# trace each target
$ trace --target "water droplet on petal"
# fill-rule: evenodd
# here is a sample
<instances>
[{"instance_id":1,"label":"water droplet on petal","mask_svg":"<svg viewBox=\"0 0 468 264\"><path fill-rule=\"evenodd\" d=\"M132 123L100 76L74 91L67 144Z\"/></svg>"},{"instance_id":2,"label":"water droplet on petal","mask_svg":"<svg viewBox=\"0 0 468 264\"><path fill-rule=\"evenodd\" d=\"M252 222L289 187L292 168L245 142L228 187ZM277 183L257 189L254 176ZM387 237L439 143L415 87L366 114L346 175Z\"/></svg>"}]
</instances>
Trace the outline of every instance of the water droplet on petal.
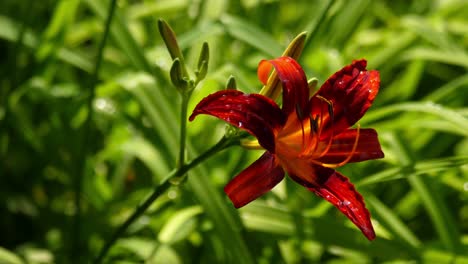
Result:
<instances>
[{"instance_id":1,"label":"water droplet on petal","mask_svg":"<svg viewBox=\"0 0 468 264\"><path fill-rule=\"evenodd\" d=\"M351 202L347 200L343 200L345 201L340 201L337 203L338 207L349 207L350 204L351 206Z\"/></svg>"}]
</instances>

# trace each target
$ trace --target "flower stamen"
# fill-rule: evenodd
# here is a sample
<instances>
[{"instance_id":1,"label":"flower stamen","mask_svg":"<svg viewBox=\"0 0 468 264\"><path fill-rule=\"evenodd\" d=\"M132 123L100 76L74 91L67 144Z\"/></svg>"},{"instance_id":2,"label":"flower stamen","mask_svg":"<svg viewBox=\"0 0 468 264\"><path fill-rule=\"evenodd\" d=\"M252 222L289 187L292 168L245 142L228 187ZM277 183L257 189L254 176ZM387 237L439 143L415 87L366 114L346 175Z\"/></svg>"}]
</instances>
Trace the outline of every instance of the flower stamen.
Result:
<instances>
[{"instance_id":1,"label":"flower stamen","mask_svg":"<svg viewBox=\"0 0 468 264\"><path fill-rule=\"evenodd\" d=\"M330 148L331 148L331 144L334 136L334 128L333 124L334 120L333 105L332 101L329 100L319 95L316 97L327 104L327 108L331 124L331 135L329 135L329 137L326 148L325 148L317 158L320 158L327 154ZM324 115L323 113L323 109L321 106L321 111L320 122L321 126L319 131L318 138L320 138L322 130L323 130L323 119ZM317 148L318 144L317 143L316 148ZM317 149L314 150L315 153Z\"/></svg>"},{"instance_id":2,"label":"flower stamen","mask_svg":"<svg viewBox=\"0 0 468 264\"><path fill-rule=\"evenodd\" d=\"M358 124L357 128L356 137L354 142L353 147L351 151L346 158L346 159L339 163L334 163L336 164L330 163L322 163L321 165L325 167L332 168L336 168L344 165L350 161L354 155L356 151L359 139L360 133L360 125Z\"/></svg>"}]
</instances>

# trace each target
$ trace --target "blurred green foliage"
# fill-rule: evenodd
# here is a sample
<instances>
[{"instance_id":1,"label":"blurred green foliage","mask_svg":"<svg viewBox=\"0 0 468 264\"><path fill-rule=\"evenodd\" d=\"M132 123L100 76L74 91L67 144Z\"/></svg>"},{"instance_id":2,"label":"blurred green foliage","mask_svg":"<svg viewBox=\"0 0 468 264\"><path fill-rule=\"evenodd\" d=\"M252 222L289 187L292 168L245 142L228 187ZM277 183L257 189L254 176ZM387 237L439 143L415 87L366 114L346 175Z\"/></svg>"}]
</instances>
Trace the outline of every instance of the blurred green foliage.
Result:
<instances>
[{"instance_id":1,"label":"blurred green foliage","mask_svg":"<svg viewBox=\"0 0 468 264\"><path fill-rule=\"evenodd\" d=\"M206 95L224 87L230 75L235 76L238 89L257 93L261 86L256 77L256 66L260 59L277 57L299 32L308 31L308 39L300 61L309 77L318 77L319 83L353 59L367 58L370 69L379 69L382 78L380 95L360 125L377 129L386 155L385 159L350 165L341 168L363 194L372 215L378 238L371 243L343 216L329 204L290 181L284 181L273 191L242 209L235 210L223 193L223 186L235 175L257 158L261 152L232 147L190 172L188 181L162 195L142 217L138 219L112 249L106 261L116 263L468 263L468 2L461 0L383 1L358 0L354 1L202 0L118 0L96 87L92 76L109 6L105 0L60 0L30 1L3 0L0 4L0 223L0 263L86 263L95 256L114 230L152 189L176 164L180 102L176 90L170 83L169 71L172 61L158 32L157 20L164 18L176 32L189 69L194 69L204 40L210 45L210 64L206 78L193 93L188 111ZM188 159L215 143L225 133L225 124L212 118L202 116L188 126ZM85 122L88 115L87 99L95 87L92 123ZM78 216L75 195L78 190L80 209Z\"/></svg>"}]
</instances>

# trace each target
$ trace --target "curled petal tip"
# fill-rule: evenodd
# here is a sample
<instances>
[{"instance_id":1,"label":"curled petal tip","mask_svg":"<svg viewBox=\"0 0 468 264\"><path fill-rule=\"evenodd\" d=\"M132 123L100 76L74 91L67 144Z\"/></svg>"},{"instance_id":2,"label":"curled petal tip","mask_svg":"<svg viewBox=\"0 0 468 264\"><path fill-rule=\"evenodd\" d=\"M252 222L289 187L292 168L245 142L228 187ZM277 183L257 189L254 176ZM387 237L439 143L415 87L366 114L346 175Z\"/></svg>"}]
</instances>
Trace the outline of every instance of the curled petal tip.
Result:
<instances>
[{"instance_id":1,"label":"curled petal tip","mask_svg":"<svg viewBox=\"0 0 468 264\"><path fill-rule=\"evenodd\" d=\"M337 208L355 224L369 240L373 240L375 237L375 233L370 218L370 214L366 207L362 196L357 192L352 183L350 183L348 179L336 171L326 168L318 169L318 174L326 179L323 183L316 187L310 188L314 193L330 202Z\"/></svg>"},{"instance_id":2,"label":"curled petal tip","mask_svg":"<svg viewBox=\"0 0 468 264\"><path fill-rule=\"evenodd\" d=\"M367 62L366 59L360 59L356 60L353 60L351 65L356 68L357 68L361 70L365 70L367 66Z\"/></svg>"}]
</instances>

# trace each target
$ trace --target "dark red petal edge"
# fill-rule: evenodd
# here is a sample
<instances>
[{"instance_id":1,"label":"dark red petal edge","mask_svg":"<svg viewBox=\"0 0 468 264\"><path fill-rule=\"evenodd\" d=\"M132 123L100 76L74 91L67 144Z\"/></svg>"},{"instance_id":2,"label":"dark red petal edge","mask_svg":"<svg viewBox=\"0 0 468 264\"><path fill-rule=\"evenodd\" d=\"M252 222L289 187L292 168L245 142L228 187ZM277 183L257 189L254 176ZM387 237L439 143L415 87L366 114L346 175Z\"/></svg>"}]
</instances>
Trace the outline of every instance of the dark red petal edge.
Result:
<instances>
[{"instance_id":1,"label":"dark red petal edge","mask_svg":"<svg viewBox=\"0 0 468 264\"><path fill-rule=\"evenodd\" d=\"M282 84L283 94L282 109L287 117L291 112L296 111L300 115L306 113L309 96L309 91L306 76L302 68L293 58L287 57L281 57L267 61L262 61L259 66L259 72L265 72L260 68L265 67L265 62L271 63L275 69Z\"/></svg>"},{"instance_id":2,"label":"dark red petal edge","mask_svg":"<svg viewBox=\"0 0 468 264\"><path fill-rule=\"evenodd\" d=\"M285 118L280 108L270 99L264 96L257 94L248 94L235 90L223 90L205 97L202 101L198 103L189 119L191 122L198 114L206 114L214 116L223 120L237 127L244 129L256 137L262 147L272 152L275 150L274 135L275 131L279 129L285 122Z\"/></svg>"},{"instance_id":3,"label":"dark red petal edge","mask_svg":"<svg viewBox=\"0 0 468 264\"><path fill-rule=\"evenodd\" d=\"M362 232L369 240L375 239L375 233L370 218L370 214L365 206L362 196L357 192L353 184L351 184L347 178L338 172L331 169L322 167L323 168L316 170L319 178L325 177L325 181L317 187L308 188L319 196L325 199L331 203L350 219Z\"/></svg>"},{"instance_id":4,"label":"dark red petal edge","mask_svg":"<svg viewBox=\"0 0 468 264\"><path fill-rule=\"evenodd\" d=\"M317 101L317 94L333 103L333 113L334 115L332 123L327 113L326 118L322 118L326 121L323 125L324 127L322 138L329 136L332 130L336 134L348 128L357 122L365 113L372 104L378 92L380 84L379 72L374 70L370 71L366 70L367 60L356 60L350 65L346 66L334 74L323 84L318 92L313 98ZM311 102L311 113L314 115L323 112L327 112L327 109L319 109L329 106L323 103L319 104Z\"/></svg>"},{"instance_id":5,"label":"dark red petal edge","mask_svg":"<svg viewBox=\"0 0 468 264\"><path fill-rule=\"evenodd\" d=\"M377 133L374 129L359 129L359 137L356 149L353 154L349 162L358 162L367 160L383 158L384 154L381 149ZM348 129L333 138L330 148L326 155L319 159L319 162L337 164L347 159L353 149L357 133L357 129Z\"/></svg>"},{"instance_id":6,"label":"dark red petal edge","mask_svg":"<svg viewBox=\"0 0 468 264\"><path fill-rule=\"evenodd\" d=\"M284 177L284 171L275 159L274 155L267 151L256 161L238 175L225 186L224 190L237 209L249 203L269 191L281 181Z\"/></svg>"}]
</instances>

